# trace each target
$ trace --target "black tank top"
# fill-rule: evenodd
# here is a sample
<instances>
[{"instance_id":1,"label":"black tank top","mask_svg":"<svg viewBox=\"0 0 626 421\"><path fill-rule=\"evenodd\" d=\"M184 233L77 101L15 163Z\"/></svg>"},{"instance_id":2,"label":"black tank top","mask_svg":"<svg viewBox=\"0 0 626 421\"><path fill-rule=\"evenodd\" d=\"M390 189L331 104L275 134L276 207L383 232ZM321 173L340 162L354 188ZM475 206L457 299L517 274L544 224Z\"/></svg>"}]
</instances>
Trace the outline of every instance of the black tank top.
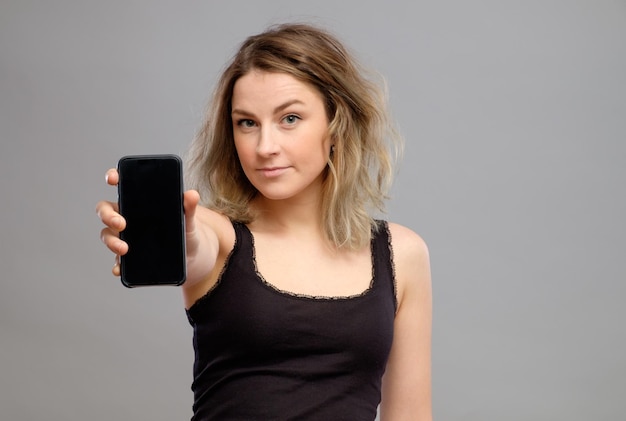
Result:
<instances>
[{"instance_id":1,"label":"black tank top","mask_svg":"<svg viewBox=\"0 0 626 421\"><path fill-rule=\"evenodd\" d=\"M381 395L381 383L393 337L393 325L396 308L395 282L390 237L386 222L379 222L371 241L372 265L372 280L369 288L361 294L348 297L311 297L280 291L263 280L256 268L253 236L244 224L234 223L236 242L226 262L216 286L190 308L186 313L194 331L193 344L195 351L192 389L194 393L193 420L282 420L374 420Z\"/></svg>"}]
</instances>

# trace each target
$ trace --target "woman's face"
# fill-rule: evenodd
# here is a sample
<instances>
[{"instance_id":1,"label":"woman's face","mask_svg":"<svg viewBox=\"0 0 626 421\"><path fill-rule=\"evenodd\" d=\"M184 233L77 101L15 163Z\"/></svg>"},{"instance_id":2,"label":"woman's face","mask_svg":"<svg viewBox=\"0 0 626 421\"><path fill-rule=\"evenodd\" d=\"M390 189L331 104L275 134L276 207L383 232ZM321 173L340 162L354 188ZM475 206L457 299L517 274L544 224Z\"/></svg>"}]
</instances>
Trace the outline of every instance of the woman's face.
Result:
<instances>
[{"instance_id":1,"label":"woman's face","mask_svg":"<svg viewBox=\"0 0 626 421\"><path fill-rule=\"evenodd\" d=\"M322 96L317 89L284 73L275 73L253 70L237 80L234 86L232 101L232 120L235 145L241 165L248 179L267 200L317 200L319 195L330 151L330 142L328 132L329 123Z\"/></svg>"}]
</instances>

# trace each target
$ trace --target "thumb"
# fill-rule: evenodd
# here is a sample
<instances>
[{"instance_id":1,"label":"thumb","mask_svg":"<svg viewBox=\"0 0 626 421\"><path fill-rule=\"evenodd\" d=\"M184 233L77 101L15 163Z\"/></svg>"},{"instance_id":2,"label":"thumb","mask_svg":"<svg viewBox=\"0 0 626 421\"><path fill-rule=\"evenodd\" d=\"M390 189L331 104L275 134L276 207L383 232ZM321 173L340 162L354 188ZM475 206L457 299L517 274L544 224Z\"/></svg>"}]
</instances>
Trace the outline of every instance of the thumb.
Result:
<instances>
[{"instance_id":1,"label":"thumb","mask_svg":"<svg viewBox=\"0 0 626 421\"><path fill-rule=\"evenodd\" d=\"M189 190L184 192L183 199L183 205L185 214L186 226L186 230L187 234L195 232L195 215L196 211L200 198L199 193L195 190Z\"/></svg>"}]
</instances>

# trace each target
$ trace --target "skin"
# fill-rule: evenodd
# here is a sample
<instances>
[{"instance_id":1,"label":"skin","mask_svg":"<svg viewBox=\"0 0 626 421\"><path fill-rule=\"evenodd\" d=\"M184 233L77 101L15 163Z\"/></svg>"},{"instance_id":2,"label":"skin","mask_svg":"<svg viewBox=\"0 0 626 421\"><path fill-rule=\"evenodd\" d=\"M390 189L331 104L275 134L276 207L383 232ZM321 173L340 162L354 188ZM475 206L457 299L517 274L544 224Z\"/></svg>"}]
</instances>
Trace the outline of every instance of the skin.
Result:
<instances>
[{"instance_id":1,"label":"skin","mask_svg":"<svg viewBox=\"0 0 626 421\"><path fill-rule=\"evenodd\" d=\"M249 226L255 238L256 257L259 270L267 281L282 290L317 296L347 296L361 293L368 288L371 275L370 247L355 251L339 250L326 240L321 222L320 192L331 144L327 131L328 121L322 97L316 89L286 74L252 71L235 82L232 103L232 117L235 146L245 174L260 193L251 204L260 214ZM397 287L398 309L394 324L394 339L383 382L381 417L384 421L431 420L431 351L432 295L428 250L423 240L411 230L398 224L390 223ZM187 309L215 284L235 240L232 224L225 216L198 205L200 195L191 189L183 194L187 232L187 280L182 287L184 302ZM119 256L128 252L128 245L118 238L126 224L114 202L100 201L96 210L105 227L101 232L101 240L116 256L113 274L119 277ZM107 171L107 183L114 186L119 178L116 169ZM338 284L333 279L346 280Z\"/></svg>"}]
</instances>

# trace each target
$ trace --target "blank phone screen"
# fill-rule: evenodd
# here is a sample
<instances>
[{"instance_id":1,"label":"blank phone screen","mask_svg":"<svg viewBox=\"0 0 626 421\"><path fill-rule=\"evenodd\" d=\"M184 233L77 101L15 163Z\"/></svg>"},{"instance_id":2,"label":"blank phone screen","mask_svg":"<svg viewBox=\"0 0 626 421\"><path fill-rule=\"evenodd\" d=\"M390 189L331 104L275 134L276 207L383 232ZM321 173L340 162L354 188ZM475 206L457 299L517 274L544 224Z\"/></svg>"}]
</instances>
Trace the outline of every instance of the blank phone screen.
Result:
<instances>
[{"instance_id":1,"label":"blank phone screen","mask_svg":"<svg viewBox=\"0 0 626 421\"><path fill-rule=\"evenodd\" d=\"M119 178L118 189L120 213L126 220L126 228L120 234L120 238L127 242L129 246L128 253L121 258L121 275L123 284L129 287L155 285L181 285L185 279L185 250L182 169L180 158L174 155L152 155L150 156L128 156L121 159L118 164Z\"/></svg>"}]
</instances>

